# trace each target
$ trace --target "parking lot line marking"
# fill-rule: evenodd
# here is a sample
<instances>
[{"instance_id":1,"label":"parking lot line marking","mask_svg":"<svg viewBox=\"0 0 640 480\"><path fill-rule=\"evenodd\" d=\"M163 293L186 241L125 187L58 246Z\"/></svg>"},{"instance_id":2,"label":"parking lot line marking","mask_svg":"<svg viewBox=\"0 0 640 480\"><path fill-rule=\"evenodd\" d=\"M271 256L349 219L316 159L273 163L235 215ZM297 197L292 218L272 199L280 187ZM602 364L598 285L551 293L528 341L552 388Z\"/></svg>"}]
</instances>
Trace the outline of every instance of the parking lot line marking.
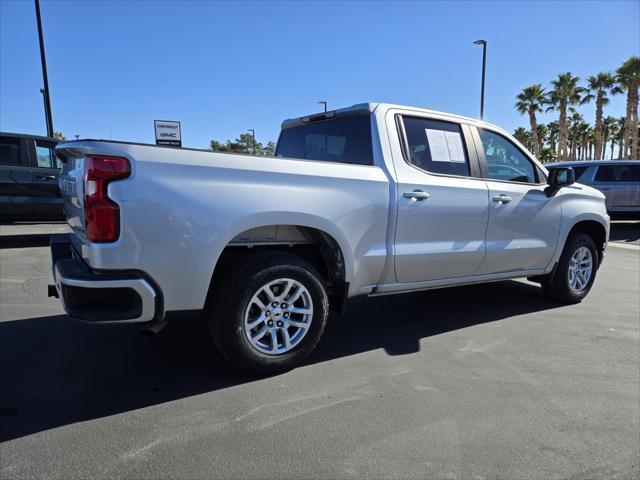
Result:
<instances>
[{"instance_id":1,"label":"parking lot line marking","mask_svg":"<svg viewBox=\"0 0 640 480\"><path fill-rule=\"evenodd\" d=\"M636 250L640 250L640 245L630 244L621 243L613 242L609 242L607 247L614 247L626 249Z\"/></svg>"}]
</instances>

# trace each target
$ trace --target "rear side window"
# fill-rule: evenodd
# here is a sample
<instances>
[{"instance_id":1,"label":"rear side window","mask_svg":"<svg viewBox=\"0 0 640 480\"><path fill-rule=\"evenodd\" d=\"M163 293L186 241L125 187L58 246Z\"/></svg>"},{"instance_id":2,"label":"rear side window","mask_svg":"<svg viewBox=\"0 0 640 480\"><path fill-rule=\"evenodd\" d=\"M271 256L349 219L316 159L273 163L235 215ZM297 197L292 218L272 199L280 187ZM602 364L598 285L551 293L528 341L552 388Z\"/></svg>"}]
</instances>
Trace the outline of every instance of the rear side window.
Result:
<instances>
[{"instance_id":1,"label":"rear side window","mask_svg":"<svg viewBox=\"0 0 640 480\"><path fill-rule=\"evenodd\" d=\"M20 143L19 139L15 138L0 137L0 165L7 166L20 166Z\"/></svg>"},{"instance_id":2,"label":"rear side window","mask_svg":"<svg viewBox=\"0 0 640 480\"><path fill-rule=\"evenodd\" d=\"M600 165L594 179L599 182L629 182L640 181L640 165Z\"/></svg>"},{"instance_id":3,"label":"rear side window","mask_svg":"<svg viewBox=\"0 0 640 480\"><path fill-rule=\"evenodd\" d=\"M589 167L587 166L577 166L579 167L573 166L574 173L576 181L578 181L580 178L585 172Z\"/></svg>"},{"instance_id":4,"label":"rear side window","mask_svg":"<svg viewBox=\"0 0 640 480\"><path fill-rule=\"evenodd\" d=\"M365 115L354 115L316 122L290 128L282 129L275 156L364 165L373 165L370 114Z\"/></svg>"},{"instance_id":5,"label":"rear side window","mask_svg":"<svg viewBox=\"0 0 640 480\"><path fill-rule=\"evenodd\" d=\"M43 142L36 139L36 148L37 166L44 168L61 168L61 166L56 159L54 152L54 146L47 142Z\"/></svg>"},{"instance_id":6,"label":"rear side window","mask_svg":"<svg viewBox=\"0 0 640 480\"><path fill-rule=\"evenodd\" d=\"M407 140L407 161L412 165L422 170L433 173L460 176L470 176L470 171L468 158L460 126L460 124L416 117L403 117L404 126Z\"/></svg>"}]
</instances>

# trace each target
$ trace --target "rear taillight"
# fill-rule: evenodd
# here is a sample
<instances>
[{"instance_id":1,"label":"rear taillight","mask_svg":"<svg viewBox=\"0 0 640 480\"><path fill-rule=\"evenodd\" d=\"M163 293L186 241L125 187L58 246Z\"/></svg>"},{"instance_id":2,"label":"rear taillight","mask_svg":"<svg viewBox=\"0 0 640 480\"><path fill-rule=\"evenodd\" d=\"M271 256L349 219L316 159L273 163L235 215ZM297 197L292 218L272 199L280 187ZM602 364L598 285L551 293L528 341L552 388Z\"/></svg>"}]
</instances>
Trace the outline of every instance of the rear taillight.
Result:
<instances>
[{"instance_id":1,"label":"rear taillight","mask_svg":"<svg viewBox=\"0 0 640 480\"><path fill-rule=\"evenodd\" d=\"M85 158L84 181L84 203L86 226L86 234L89 241L101 243L116 241L119 236L119 206L108 197L108 185L111 181L129 177L131 171L129 162L126 158L102 156L89 156Z\"/></svg>"}]
</instances>

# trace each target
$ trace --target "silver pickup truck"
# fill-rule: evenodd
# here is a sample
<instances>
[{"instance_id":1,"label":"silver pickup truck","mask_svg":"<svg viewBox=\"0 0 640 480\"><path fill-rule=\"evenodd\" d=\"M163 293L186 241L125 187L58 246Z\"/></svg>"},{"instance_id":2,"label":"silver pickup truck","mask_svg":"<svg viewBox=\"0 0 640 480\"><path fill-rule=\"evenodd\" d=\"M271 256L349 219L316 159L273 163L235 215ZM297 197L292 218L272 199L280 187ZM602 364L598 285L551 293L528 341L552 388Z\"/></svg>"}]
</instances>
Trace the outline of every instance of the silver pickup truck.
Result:
<instances>
[{"instance_id":1,"label":"silver pickup truck","mask_svg":"<svg viewBox=\"0 0 640 480\"><path fill-rule=\"evenodd\" d=\"M274 157L261 157L99 140L68 141L57 146L56 153L64 163L59 182L72 235L53 237L51 246L54 282L48 293L60 297L69 316L94 323L139 322L155 332L174 317L193 312L203 317L219 350L236 366L260 372L274 372L300 365L322 337L330 311L340 312L348 298L363 295L381 295L524 277L540 283L545 294L563 302L581 302L592 286L608 240L609 222L602 193L575 182L572 168L559 168L550 173L507 132L479 120L414 108L371 103L284 121Z\"/></svg>"}]
</instances>

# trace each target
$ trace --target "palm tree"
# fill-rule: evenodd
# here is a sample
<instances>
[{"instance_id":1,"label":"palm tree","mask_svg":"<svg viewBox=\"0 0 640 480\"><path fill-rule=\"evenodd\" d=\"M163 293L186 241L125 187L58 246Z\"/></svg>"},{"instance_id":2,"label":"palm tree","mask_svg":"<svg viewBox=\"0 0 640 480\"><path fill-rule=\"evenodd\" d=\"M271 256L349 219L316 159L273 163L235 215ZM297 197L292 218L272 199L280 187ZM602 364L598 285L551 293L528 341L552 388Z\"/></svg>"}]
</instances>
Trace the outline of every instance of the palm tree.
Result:
<instances>
[{"instance_id":1,"label":"palm tree","mask_svg":"<svg viewBox=\"0 0 640 480\"><path fill-rule=\"evenodd\" d=\"M603 119L603 141L602 152L603 150L602 159L606 158L607 143L611 140L611 152L610 159L613 159L613 150L615 142L615 138L618 132L618 128L617 119L610 116L608 116Z\"/></svg>"},{"instance_id":2,"label":"palm tree","mask_svg":"<svg viewBox=\"0 0 640 480\"><path fill-rule=\"evenodd\" d=\"M603 134L603 107L609 103L608 93L613 95L622 93L622 89L617 84L616 77L609 73L601 72L596 75L588 77L587 81L589 94L583 98L588 101L595 99L596 104L595 117L595 159L598 160L602 159L604 154L603 150L603 146L605 138Z\"/></svg>"},{"instance_id":3,"label":"palm tree","mask_svg":"<svg viewBox=\"0 0 640 480\"><path fill-rule=\"evenodd\" d=\"M584 117L580 113L573 111L571 116L568 120L568 144L569 148L567 154L567 158L573 160L577 159L576 153L582 133L582 127L584 124Z\"/></svg>"},{"instance_id":4,"label":"palm tree","mask_svg":"<svg viewBox=\"0 0 640 480\"><path fill-rule=\"evenodd\" d=\"M536 131L540 147L540 151L542 149L549 138L549 129L547 125L543 123L538 123L536 126Z\"/></svg>"},{"instance_id":5,"label":"palm tree","mask_svg":"<svg viewBox=\"0 0 640 480\"><path fill-rule=\"evenodd\" d=\"M596 145L596 140L595 129L587 123L586 126L586 130L584 133L585 150L586 150L585 154L583 155L583 159L588 160L593 160L595 155L594 156L594 152Z\"/></svg>"},{"instance_id":6,"label":"palm tree","mask_svg":"<svg viewBox=\"0 0 640 480\"><path fill-rule=\"evenodd\" d=\"M550 106L546 110L555 110L559 111L559 133L558 154L559 160L566 160L568 156L567 146L568 140L567 112L569 108L575 105L584 104L583 94L586 90L578 85L580 78L573 76L569 71L558 75L556 79L551 82L553 89L547 95L547 102Z\"/></svg>"},{"instance_id":7,"label":"palm tree","mask_svg":"<svg viewBox=\"0 0 640 480\"><path fill-rule=\"evenodd\" d=\"M626 117L620 117L617 122L618 128L618 133L616 137L616 140L618 144L618 159L624 159L624 142L626 135Z\"/></svg>"},{"instance_id":8,"label":"palm tree","mask_svg":"<svg viewBox=\"0 0 640 480\"><path fill-rule=\"evenodd\" d=\"M555 150L551 147L543 147L541 150L540 155L538 159L543 163L553 162L556 158L555 154Z\"/></svg>"},{"instance_id":9,"label":"palm tree","mask_svg":"<svg viewBox=\"0 0 640 480\"><path fill-rule=\"evenodd\" d=\"M559 133L559 121L552 121L547 124L548 132L548 145L557 153L557 141Z\"/></svg>"},{"instance_id":10,"label":"palm tree","mask_svg":"<svg viewBox=\"0 0 640 480\"><path fill-rule=\"evenodd\" d=\"M521 115L528 114L530 123L531 139L532 142L534 155L538 157L541 147L541 143L538 137L537 131L536 114L538 112L542 112L542 108L546 100L545 91L541 84L536 84L523 88L522 92L518 95L515 107Z\"/></svg>"},{"instance_id":11,"label":"palm tree","mask_svg":"<svg viewBox=\"0 0 640 480\"><path fill-rule=\"evenodd\" d=\"M514 131L513 136L523 145L527 148L530 149L531 138L531 133L523 127L519 127L515 130Z\"/></svg>"},{"instance_id":12,"label":"palm tree","mask_svg":"<svg viewBox=\"0 0 640 480\"><path fill-rule=\"evenodd\" d=\"M626 127L623 142L623 158L630 159L638 159L638 92L640 85L640 57L636 56L632 56L622 64L622 65L617 71L617 78L620 85L627 92L626 107Z\"/></svg>"}]
</instances>

